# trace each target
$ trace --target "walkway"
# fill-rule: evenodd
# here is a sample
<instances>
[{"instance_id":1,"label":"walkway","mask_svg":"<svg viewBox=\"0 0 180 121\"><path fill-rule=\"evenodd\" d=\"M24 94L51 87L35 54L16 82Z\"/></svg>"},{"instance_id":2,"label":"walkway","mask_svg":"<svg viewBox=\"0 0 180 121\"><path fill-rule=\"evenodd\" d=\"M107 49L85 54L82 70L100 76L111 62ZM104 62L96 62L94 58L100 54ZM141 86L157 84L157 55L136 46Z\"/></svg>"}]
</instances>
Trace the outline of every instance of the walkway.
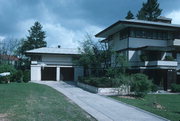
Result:
<instances>
[{"instance_id":1,"label":"walkway","mask_svg":"<svg viewBox=\"0 0 180 121\"><path fill-rule=\"evenodd\" d=\"M51 82L35 82L37 83L44 84L49 86L53 88L62 93L78 105L87 112L94 117L99 121L167 121L167 120L155 115L137 108L125 104L117 101L113 99L105 97L85 91L80 88L77 87L71 83L70 84L63 82L53 82L49 81Z\"/></svg>"}]
</instances>

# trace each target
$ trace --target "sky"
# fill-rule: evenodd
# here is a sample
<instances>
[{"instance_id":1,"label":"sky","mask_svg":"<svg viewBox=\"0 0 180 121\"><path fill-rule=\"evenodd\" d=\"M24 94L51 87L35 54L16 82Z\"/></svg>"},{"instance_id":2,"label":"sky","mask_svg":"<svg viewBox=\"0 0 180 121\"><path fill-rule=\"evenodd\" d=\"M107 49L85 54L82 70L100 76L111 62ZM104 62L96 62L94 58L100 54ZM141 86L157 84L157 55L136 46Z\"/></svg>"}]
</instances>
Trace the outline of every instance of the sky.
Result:
<instances>
[{"instance_id":1,"label":"sky","mask_svg":"<svg viewBox=\"0 0 180 121\"><path fill-rule=\"evenodd\" d=\"M43 29L46 33L46 37L45 40L47 41L48 47L56 47L60 44L62 48L74 48L78 46L80 41L84 40L87 33L93 36L97 33L119 20L124 18L129 10L131 10L135 16L138 11L142 6L142 3L147 1L145 0L0 0L0 42L4 39L10 38L17 39L26 38L28 35L28 31L35 21L39 21L42 25ZM157 0L160 4L160 8L164 9L163 10L162 15L163 16L169 17L173 19L173 23L180 24L180 0Z\"/></svg>"}]
</instances>

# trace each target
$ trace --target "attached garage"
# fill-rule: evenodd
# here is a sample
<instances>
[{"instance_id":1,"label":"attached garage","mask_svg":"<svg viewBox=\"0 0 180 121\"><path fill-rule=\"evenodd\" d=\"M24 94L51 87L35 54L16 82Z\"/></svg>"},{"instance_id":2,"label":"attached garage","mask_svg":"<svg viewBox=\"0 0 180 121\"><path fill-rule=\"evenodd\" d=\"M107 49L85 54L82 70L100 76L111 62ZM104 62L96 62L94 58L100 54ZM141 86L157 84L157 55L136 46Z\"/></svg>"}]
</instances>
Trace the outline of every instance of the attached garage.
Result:
<instances>
[{"instance_id":1,"label":"attached garage","mask_svg":"<svg viewBox=\"0 0 180 121\"><path fill-rule=\"evenodd\" d=\"M45 80L49 81L47 80L55 81L56 79L56 67L45 67L41 69L41 80L47 81Z\"/></svg>"},{"instance_id":2,"label":"attached garage","mask_svg":"<svg viewBox=\"0 0 180 121\"><path fill-rule=\"evenodd\" d=\"M31 57L31 81L78 81L78 78L83 76L84 72L83 67L75 64L74 62L73 64L73 58L78 55L80 54L78 49L62 48L52 48L42 47L44 48L40 48L36 49L27 51L26 54Z\"/></svg>"},{"instance_id":3,"label":"attached garage","mask_svg":"<svg viewBox=\"0 0 180 121\"><path fill-rule=\"evenodd\" d=\"M61 67L60 70L60 80L65 81L74 81L74 67Z\"/></svg>"}]
</instances>

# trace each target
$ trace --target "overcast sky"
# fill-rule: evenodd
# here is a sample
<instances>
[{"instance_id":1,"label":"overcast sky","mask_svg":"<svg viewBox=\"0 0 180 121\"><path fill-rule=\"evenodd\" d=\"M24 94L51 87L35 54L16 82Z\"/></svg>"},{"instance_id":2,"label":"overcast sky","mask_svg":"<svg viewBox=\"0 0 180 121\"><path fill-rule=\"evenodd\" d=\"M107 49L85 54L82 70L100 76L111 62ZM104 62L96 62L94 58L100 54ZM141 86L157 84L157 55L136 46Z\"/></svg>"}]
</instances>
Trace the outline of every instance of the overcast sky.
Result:
<instances>
[{"instance_id":1,"label":"overcast sky","mask_svg":"<svg viewBox=\"0 0 180 121\"><path fill-rule=\"evenodd\" d=\"M90 34L94 35L103 29L112 24L120 19L124 19L129 9L136 15L138 10L142 7L142 2L147 0L0 0L0 41L5 38L17 38L15 39L25 38L28 34L27 30L33 25L35 21L39 21L43 26L43 30L46 31L46 40L49 47L54 47L60 44L64 48L70 48L77 47L78 41L82 41L86 33L90 33ZM160 6L163 10L162 16L164 16L173 18L173 23L180 24L180 0L159 0Z\"/></svg>"}]
</instances>

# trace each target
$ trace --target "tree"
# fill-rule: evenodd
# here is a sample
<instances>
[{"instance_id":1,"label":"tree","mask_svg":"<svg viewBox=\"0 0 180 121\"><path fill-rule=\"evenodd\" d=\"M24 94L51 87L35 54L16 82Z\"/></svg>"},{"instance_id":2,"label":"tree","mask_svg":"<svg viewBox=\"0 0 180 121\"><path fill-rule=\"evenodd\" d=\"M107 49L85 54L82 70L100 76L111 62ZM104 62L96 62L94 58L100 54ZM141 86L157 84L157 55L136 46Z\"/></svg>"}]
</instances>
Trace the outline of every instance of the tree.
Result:
<instances>
[{"instance_id":1,"label":"tree","mask_svg":"<svg viewBox=\"0 0 180 121\"><path fill-rule=\"evenodd\" d=\"M22 41L22 46L19 48L21 53L23 54L28 50L39 48L44 47L48 46L47 45L46 41L45 40L44 42L45 36L46 38L45 33L42 29L43 28L41 24L39 22L35 22L34 24L30 29L29 31L28 29L29 35L28 37L27 35L27 40Z\"/></svg>"},{"instance_id":2,"label":"tree","mask_svg":"<svg viewBox=\"0 0 180 121\"><path fill-rule=\"evenodd\" d=\"M155 21L157 18L158 17L161 15L162 9L159 8L159 4L157 0L148 0L147 2L142 4L142 7L138 13L137 16L138 19L141 20Z\"/></svg>"},{"instance_id":3,"label":"tree","mask_svg":"<svg viewBox=\"0 0 180 121\"><path fill-rule=\"evenodd\" d=\"M134 16L132 12L130 11L128 11L127 16L124 18L129 19L134 19Z\"/></svg>"},{"instance_id":4,"label":"tree","mask_svg":"<svg viewBox=\"0 0 180 121\"><path fill-rule=\"evenodd\" d=\"M93 74L94 76L98 76L100 71L102 70L102 71L108 68L111 55L111 51L107 46L107 45L100 42L95 42L89 34L88 33L84 41L80 43L81 47L80 46L79 51L82 54L75 58L74 62L79 65L83 66L85 71L85 75L88 75L89 71L87 70L91 69L91 72L93 69Z\"/></svg>"},{"instance_id":5,"label":"tree","mask_svg":"<svg viewBox=\"0 0 180 121\"><path fill-rule=\"evenodd\" d=\"M20 45L17 50L18 51L16 51L18 55L21 58L20 63L20 67L18 68L25 70L25 69L29 69L30 64L30 60L29 58L25 56L25 52L29 50L43 47L46 47L47 45L46 41L44 41L44 40L46 36L45 37L45 32L41 29L43 28L41 24L39 22L35 22L33 26L29 29L31 30L28 30L29 34L26 39L21 39L20 44Z\"/></svg>"},{"instance_id":6,"label":"tree","mask_svg":"<svg viewBox=\"0 0 180 121\"><path fill-rule=\"evenodd\" d=\"M0 63L6 62L4 63L10 64L10 60L11 56L17 56L15 50L16 52L17 47L18 47L20 42L19 41L19 40L11 38L7 38L1 41L0 42ZM5 56L5 58L2 57Z\"/></svg>"}]
</instances>

